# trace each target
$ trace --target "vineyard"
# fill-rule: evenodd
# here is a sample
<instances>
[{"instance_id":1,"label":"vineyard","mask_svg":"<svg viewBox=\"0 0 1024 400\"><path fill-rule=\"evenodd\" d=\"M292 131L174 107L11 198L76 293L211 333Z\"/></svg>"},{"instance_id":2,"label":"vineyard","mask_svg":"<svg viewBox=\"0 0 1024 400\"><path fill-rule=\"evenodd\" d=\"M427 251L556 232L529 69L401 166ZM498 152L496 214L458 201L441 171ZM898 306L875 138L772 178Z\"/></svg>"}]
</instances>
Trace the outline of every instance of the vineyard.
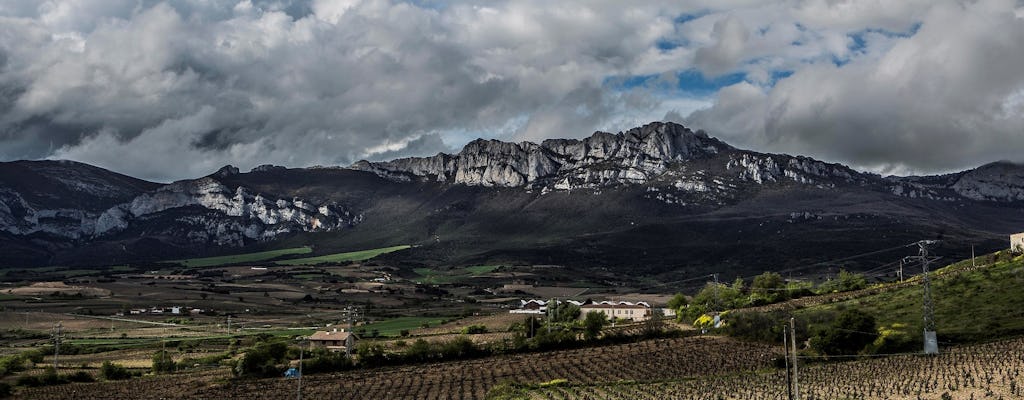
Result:
<instances>
[{"instance_id":1,"label":"vineyard","mask_svg":"<svg viewBox=\"0 0 1024 400\"><path fill-rule=\"evenodd\" d=\"M542 353L500 356L479 359L308 376L303 378L304 399L481 399L489 389L500 382L509 381L527 384L564 378L573 383L592 384L622 381L661 381L691 376L721 375L769 367L773 358L778 357L780 349L758 344L740 342L717 337L690 337L684 338L651 340L635 343ZM29 389L20 394L20 398L31 399L75 398L80 399L140 399L185 398L226 399L290 399L296 396L296 380L280 378L214 383L228 376L212 371L200 376L192 374L180 375L180 379L161 377L125 382L76 384Z\"/></svg>"},{"instance_id":2,"label":"vineyard","mask_svg":"<svg viewBox=\"0 0 1024 400\"><path fill-rule=\"evenodd\" d=\"M867 358L844 362L814 363L799 369L801 397L807 399L934 399L944 398L969 399L1011 399L1024 397L1024 376L1024 338L978 345L958 347L937 356L901 355ZM654 383L632 382L558 385L526 391L527 398L538 399L742 399L781 400L787 398L785 370L757 371L733 375L707 376L694 379L679 379Z\"/></svg>"},{"instance_id":3,"label":"vineyard","mask_svg":"<svg viewBox=\"0 0 1024 400\"><path fill-rule=\"evenodd\" d=\"M782 349L716 337L690 337L655 340L601 347L377 369L307 376L303 380L303 397L310 399L481 399L495 384L514 382L526 399L786 399L785 372L770 366ZM960 399L1007 399L1023 397L1024 338L953 348L938 356L900 355L861 358L843 362L826 362L806 357L800 369L800 386L803 399L939 399L947 395ZM25 399L75 398L80 399L157 399L180 398L215 399L287 399L296 397L296 380L281 378L231 381L225 368L115 382L71 384L27 389L18 395ZM564 383L543 386L538 384L565 379Z\"/></svg>"}]
</instances>

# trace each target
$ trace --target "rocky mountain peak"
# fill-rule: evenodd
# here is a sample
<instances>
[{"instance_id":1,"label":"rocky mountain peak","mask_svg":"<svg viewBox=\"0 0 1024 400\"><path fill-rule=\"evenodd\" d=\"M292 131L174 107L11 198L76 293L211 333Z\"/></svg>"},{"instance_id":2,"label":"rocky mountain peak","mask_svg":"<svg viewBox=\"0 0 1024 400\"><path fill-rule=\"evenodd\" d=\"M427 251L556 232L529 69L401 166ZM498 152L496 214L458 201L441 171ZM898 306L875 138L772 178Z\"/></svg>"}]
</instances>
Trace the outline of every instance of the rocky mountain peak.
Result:
<instances>
[{"instance_id":1,"label":"rocky mountain peak","mask_svg":"<svg viewBox=\"0 0 1024 400\"><path fill-rule=\"evenodd\" d=\"M425 179L448 183L492 187L511 187L544 185L568 179L588 182L643 181L650 175L663 173L671 162L711 157L734 148L701 132L695 132L679 124L663 122L656 122L615 134L599 131L584 139L548 139L539 144L531 142L518 143L479 139L470 142L456 155L441 154L431 157L415 157L383 162L360 161L350 168L372 172L389 179L402 181Z\"/></svg>"},{"instance_id":2,"label":"rocky mountain peak","mask_svg":"<svg viewBox=\"0 0 1024 400\"><path fill-rule=\"evenodd\" d=\"M225 165L209 176L218 177L225 177L239 174L240 172L239 168L235 167L231 165Z\"/></svg>"}]
</instances>

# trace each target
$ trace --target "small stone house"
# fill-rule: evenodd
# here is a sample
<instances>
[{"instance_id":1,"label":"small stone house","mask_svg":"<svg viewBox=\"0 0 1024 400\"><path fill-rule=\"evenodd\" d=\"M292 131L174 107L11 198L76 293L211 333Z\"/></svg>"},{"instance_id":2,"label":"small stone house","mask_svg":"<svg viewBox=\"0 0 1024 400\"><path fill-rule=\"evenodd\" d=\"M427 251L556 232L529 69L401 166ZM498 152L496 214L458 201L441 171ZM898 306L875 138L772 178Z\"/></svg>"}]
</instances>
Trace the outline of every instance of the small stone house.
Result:
<instances>
[{"instance_id":1,"label":"small stone house","mask_svg":"<svg viewBox=\"0 0 1024 400\"><path fill-rule=\"evenodd\" d=\"M345 351L348 339L351 335L353 342L357 338L349 332L345 331L339 331L336 329L331 331L318 331L312 334L309 338L311 346L323 348L332 351Z\"/></svg>"}]
</instances>

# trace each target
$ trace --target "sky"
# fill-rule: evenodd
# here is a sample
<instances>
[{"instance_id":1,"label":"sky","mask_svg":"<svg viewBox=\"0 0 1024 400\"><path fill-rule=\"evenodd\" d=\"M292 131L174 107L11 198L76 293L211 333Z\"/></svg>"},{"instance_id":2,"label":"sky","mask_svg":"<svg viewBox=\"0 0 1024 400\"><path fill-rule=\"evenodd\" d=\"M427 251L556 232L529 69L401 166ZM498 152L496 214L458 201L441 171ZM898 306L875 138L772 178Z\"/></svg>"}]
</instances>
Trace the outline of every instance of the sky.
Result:
<instances>
[{"instance_id":1,"label":"sky","mask_svg":"<svg viewBox=\"0 0 1024 400\"><path fill-rule=\"evenodd\" d=\"M735 146L759 151L805 155L881 174L932 174L970 168L997 160L1024 161L1024 0L795 0L787 1L709 0L680 1L546 0L433 1L341 0L152 1L146 0L0 0L0 161L23 159L72 159L145 179L163 182L206 175L229 163L244 170L263 164L303 167L455 152L475 137L515 141L586 137L598 130L616 132L654 121L674 121L704 131Z\"/></svg>"}]
</instances>

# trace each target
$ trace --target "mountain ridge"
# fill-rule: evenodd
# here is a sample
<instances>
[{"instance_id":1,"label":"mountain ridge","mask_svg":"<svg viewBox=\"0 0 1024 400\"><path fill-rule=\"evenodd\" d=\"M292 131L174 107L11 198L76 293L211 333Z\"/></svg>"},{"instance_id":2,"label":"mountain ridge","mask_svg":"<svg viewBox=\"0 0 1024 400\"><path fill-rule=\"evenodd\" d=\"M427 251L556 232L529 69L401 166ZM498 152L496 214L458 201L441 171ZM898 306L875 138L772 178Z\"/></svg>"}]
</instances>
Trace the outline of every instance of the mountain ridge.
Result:
<instances>
[{"instance_id":1,"label":"mountain ridge","mask_svg":"<svg viewBox=\"0 0 1024 400\"><path fill-rule=\"evenodd\" d=\"M816 241L815 232L835 232L861 241L860 248L897 236L951 234L961 240L983 240L994 244L997 237L1024 223L1019 206L1024 197L1024 166L997 162L954 174L920 177L884 177L807 157L761 153L736 148L701 132L670 123L652 123L620 133L597 132L586 138L513 143L480 139L470 142L458 153L375 162L360 161L349 167L285 168L265 164L244 173L229 165L204 177L162 184L143 181L83 164L56 161L0 163L0 245L11 250L0 261L28 265L156 260L162 257L223 253L231 248L319 243L323 251L380 247L380 243L422 244L406 256L438 263L494 261L631 264L644 262L676 267L698 263L786 262L793 240ZM61 166L85 170L82 190L66 191L77 184L51 179L33 186L12 172L27 165L43 171ZM772 256L762 261L729 255L729 247L749 241L765 241L755 247ZM691 244L677 244L672 238L688 238ZM902 233L896 223L912 222ZM744 232L765 236L749 240ZM88 194L96 188L107 197ZM637 250L647 257L627 256Z\"/></svg>"}]
</instances>

